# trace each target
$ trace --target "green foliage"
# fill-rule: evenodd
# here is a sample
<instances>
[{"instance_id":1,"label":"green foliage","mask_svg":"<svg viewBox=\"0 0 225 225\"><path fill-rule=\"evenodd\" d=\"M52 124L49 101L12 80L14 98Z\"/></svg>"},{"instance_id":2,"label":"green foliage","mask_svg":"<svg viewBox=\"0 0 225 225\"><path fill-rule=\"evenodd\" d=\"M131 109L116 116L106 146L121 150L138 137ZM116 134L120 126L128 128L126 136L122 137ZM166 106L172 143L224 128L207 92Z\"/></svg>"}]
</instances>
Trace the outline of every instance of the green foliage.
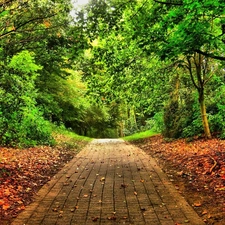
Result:
<instances>
[{"instance_id":1,"label":"green foliage","mask_svg":"<svg viewBox=\"0 0 225 225\"><path fill-rule=\"evenodd\" d=\"M161 132L165 129L164 124L163 116L163 112L157 112L153 117L146 120L146 124L143 129L146 129L154 131L158 133L163 133Z\"/></svg>"},{"instance_id":2,"label":"green foliage","mask_svg":"<svg viewBox=\"0 0 225 225\"><path fill-rule=\"evenodd\" d=\"M1 76L1 84L0 88L1 92L0 103L0 114L1 112L0 128L1 144L14 146L15 145L34 145L43 143L47 144L52 144L51 131L49 125L43 118L36 105L35 99L37 95L35 88L35 80L37 76L37 71L41 69L41 67L35 64L34 57L27 51L23 51L12 57L8 64L9 65L2 66L4 72Z\"/></svg>"},{"instance_id":3,"label":"green foliage","mask_svg":"<svg viewBox=\"0 0 225 225\"><path fill-rule=\"evenodd\" d=\"M188 137L198 135L203 131L201 121L198 98L194 91L204 90L206 94L205 101L208 106L210 125L213 132L219 132L224 137L225 120L224 115L223 65L217 61L209 60L209 57L224 60L223 54L225 49L224 40L224 1L195 1L183 0L181 5L165 4L158 2L141 0L137 1L101 0L92 0L82 9L75 11L76 17L72 22L69 13L71 6L70 1L57 0L53 2L45 0L26 2L16 0L8 2L0 12L1 23L0 28L0 127L1 143L7 145L31 145L43 143L52 143L51 130L47 120L58 125L62 124L79 134L94 137L117 137L148 129L158 132L163 131L164 135L170 138ZM202 57L198 57L200 52Z\"/></svg>"},{"instance_id":4,"label":"green foliage","mask_svg":"<svg viewBox=\"0 0 225 225\"><path fill-rule=\"evenodd\" d=\"M180 136L181 132L181 128L179 122L180 115L179 108L179 104L177 100L176 101L172 101L165 107L164 116L165 129L163 133L165 137L172 138L177 138Z\"/></svg>"},{"instance_id":5,"label":"green foliage","mask_svg":"<svg viewBox=\"0 0 225 225\"><path fill-rule=\"evenodd\" d=\"M51 124L53 135L57 141L58 138L57 137L58 135L61 142L62 140L61 135L65 137L66 139L80 141L86 141L88 142L94 140L91 138L86 136L82 136L77 134L73 132L69 129L66 128L65 125L62 124L58 126L54 124Z\"/></svg>"},{"instance_id":6,"label":"green foliage","mask_svg":"<svg viewBox=\"0 0 225 225\"><path fill-rule=\"evenodd\" d=\"M208 108L210 113L209 118L212 129L212 131L217 133L218 134L220 138L224 139L225 137L225 101L224 103L225 97L225 90L224 85L223 85L216 89L215 94L214 100Z\"/></svg>"},{"instance_id":7,"label":"green foliage","mask_svg":"<svg viewBox=\"0 0 225 225\"><path fill-rule=\"evenodd\" d=\"M122 139L126 141L134 141L150 137L158 134L157 132L150 130L146 130L148 131L136 133L132 135L128 136L127 136L123 138Z\"/></svg>"}]
</instances>

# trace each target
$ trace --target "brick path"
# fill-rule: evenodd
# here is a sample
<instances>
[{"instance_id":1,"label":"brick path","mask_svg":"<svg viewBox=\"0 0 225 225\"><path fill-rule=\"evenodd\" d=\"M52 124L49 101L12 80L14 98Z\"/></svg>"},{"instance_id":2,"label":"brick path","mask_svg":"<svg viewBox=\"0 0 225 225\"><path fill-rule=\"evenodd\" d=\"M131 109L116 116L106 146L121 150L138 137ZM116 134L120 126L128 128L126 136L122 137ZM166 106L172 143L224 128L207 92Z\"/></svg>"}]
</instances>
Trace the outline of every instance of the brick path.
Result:
<instances>
[{"instance_id":1,"label":"brick path","mask_svg":"<svg viewBox=\"0 0 225 225\"><path fill-rule=\"evenodd\" d=\"M13 221L12 225L77 225L108 224L163 225L179 225L184 224L197 225L201 225L205 224L175 189L173 185L169 182L167 177L156 164L155 160L138 148L119 140L101 139L103 140L95 140L87 146L70 162L47 184L40 190L34 202Z\"/></svg>"}]
</instances>

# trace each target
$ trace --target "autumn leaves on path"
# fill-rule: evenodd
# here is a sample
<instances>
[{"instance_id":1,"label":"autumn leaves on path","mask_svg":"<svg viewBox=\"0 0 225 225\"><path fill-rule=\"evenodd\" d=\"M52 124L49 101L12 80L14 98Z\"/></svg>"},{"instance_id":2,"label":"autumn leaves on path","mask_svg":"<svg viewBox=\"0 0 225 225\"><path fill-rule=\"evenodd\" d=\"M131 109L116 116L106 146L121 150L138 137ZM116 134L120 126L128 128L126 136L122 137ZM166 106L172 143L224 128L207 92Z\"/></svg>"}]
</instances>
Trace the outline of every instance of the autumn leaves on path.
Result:
<instances>
[{"instance_id":1,"label":"autumn leaves on path","mask_svg":"<svg viewBox=\"0 0 225 225\"><path fill-rule=\"evenodd\" d=\"M104 224L136 224L173 225L186 224L199 225L204 224L194 211L180 195L168 180L165 174L160 170L155 161L138 148L117 139L100 139L91 142L46 185L40 190L36 199L24 212L19 215L12 225L19 225L23 224L30 225L42 224L49 225L63 225Z\"/></svg>"}]
</instances>

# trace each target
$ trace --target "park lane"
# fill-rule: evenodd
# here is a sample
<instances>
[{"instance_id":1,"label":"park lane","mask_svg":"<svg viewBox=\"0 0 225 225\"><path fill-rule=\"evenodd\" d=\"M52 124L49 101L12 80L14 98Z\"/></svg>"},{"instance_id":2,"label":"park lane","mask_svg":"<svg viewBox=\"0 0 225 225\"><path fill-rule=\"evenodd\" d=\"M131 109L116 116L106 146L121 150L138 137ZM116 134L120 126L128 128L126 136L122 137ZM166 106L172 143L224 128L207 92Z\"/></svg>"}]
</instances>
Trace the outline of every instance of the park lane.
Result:
<instances>
[{"instance_id":1,"label":"park lane","mask_svg":"<svg viewBox=\"0 0 225 225\"><path fill-rule=\"evenodd\" d=\"M168 225L182 224L201 225L205 224L177 191L167 177L158 166L154 159L147 155L142 150L119 139L96 139L89 144L41 189L36 197L34 202L29 206L15 219L11 225L80 225L103 224Z\"/></svg>"}]
</instances>

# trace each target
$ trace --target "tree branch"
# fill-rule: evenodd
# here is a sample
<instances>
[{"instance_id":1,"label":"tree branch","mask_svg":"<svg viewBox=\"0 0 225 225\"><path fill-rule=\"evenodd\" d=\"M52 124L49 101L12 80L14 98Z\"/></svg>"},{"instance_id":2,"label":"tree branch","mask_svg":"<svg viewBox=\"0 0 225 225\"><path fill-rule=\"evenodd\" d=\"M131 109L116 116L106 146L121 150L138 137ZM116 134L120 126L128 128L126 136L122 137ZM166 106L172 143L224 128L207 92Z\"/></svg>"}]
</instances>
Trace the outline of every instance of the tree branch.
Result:
<instances>
[{"instance_id":1,"label":"tree branch","mask_svg":"<svg viewBox=\"0 0 225 225\"><path fill-rule=\"evenodd\" d=\"M196 49L195 51L198 53L210 58L217 59L218 60L225 61L225 57L221 56L218 56L210 53L204 52L200 50Z\"/></svg>"},{"instance_id":2,"label":"tree branch","mask_svg":"<svg viewBox=\"0 0 225 225\"><path fill-rule=\"evenodd\" d=\"M49 16L44 17L40 17L31 19L19 25L13 29L7 32L0 35L0 39L12 33L18 32L17 31L17 30L26 25L32 22L41 20L53 17L54 16L56 15L54 14Z\"/></svg>"},{"instance_id":3,"label":"tree branch","mask_svg":"<svg viewBox=\"0 0 225 225\"><path fill-rule=\"evenodd\" d=\"M184 4L182 2L178 3L179 2L166 1L167 2L156 0L154 0L154 2L162 4L170 5L174 5L181 6Z\"/></svg>"},{"instance_id":4,"label":"tree branch","mask_svg":"<svg viewBox=\"0 0 225 225\"><path fill-rule=\"evenodd\" d=\"M199 88L194 79L192 71L192 67L190 57L187 57L188 65L189 66L186 66L189 71L193 85L196 87L197 91Z\"/></svg>"}]
</instances>

